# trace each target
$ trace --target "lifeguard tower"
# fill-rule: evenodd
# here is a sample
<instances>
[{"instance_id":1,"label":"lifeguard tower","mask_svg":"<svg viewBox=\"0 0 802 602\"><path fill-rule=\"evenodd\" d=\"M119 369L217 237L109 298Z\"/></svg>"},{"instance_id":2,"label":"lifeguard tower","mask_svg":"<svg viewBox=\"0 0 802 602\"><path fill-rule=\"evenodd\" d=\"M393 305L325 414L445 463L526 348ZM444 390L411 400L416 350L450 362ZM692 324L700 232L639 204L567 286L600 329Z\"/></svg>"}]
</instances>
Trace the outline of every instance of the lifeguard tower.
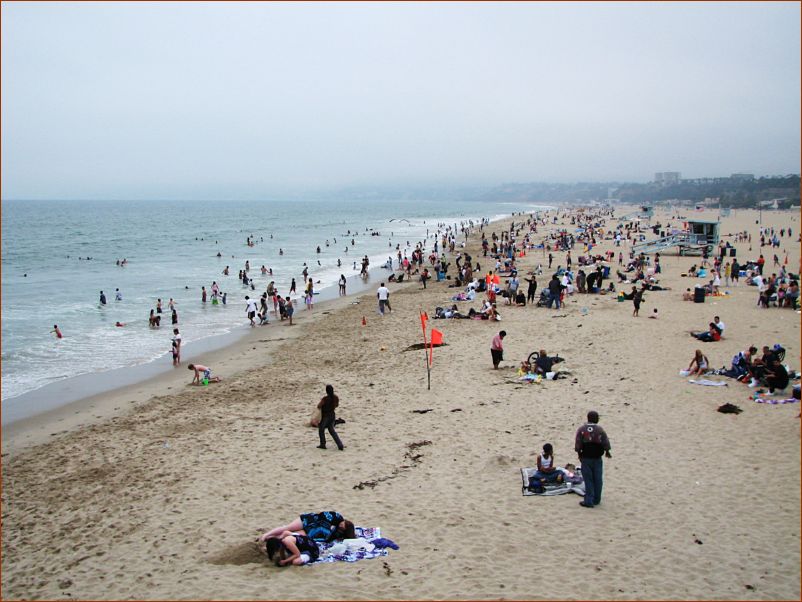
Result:
<instances>
[{"instance_id":1,"label":"lifeguard tower","mask_svg":"<svg viewBox=\"0 0 802 602\"><path fill-rule=\"evenodd\" d=\"M653 240L644 242L633 246L633 252L647 254L657 252L662 252L673 247L678 247L680 255L702 254L705 250L712 252L713 248L718 245L720 238L720 222L709 220L687 220L683 225L683 230L675 231L666 236Z\"/></svg>"}]
</instances>

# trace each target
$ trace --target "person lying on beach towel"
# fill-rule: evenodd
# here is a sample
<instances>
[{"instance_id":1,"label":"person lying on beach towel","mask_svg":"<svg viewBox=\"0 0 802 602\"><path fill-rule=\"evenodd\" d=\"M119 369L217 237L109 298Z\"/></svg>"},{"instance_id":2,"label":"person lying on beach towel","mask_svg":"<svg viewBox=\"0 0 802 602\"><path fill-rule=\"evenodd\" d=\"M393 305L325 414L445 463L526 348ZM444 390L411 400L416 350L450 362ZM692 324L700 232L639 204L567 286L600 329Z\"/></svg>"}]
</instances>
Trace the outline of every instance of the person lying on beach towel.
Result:
<instances>
[{"instance_id":1,"label":"person lying on beach towel","mask_svg":"<svg viewBox=\"0 0 802 602\"><path fill-rule=\"evenodd\" d=\"M325 512L303 514L288 524L274 528L260 536L259 540L260 544L272 537L278 537L286 531L308 536L314 540L325 542L337 539L355 538L353 522L344 519L341 514L334 511L323 511Z\"/></svg>"},{"instance_id":2,"label":"person lying on beach towel","mask_svg":"<svg viewBox=\"0 0 802 602\"><path fill-rule=\"evenodd\" d=\"M274 561L277 566L283 566L294 565L298 566L313 562L319 558L320 554L320 550L318 544L308 536L286 531L279 537L268 537L265 541L265 549L269 559Z\"/></svg>"},{"instance_id":3,"label":"person lying on beach towel","mask_svg":"<svg viewBox=\"0 0 802 602\"><path fill-rule=\"evenodd\" d=\"M435 310L434 319L448 319L452 318L457 319L467 319L469 316L464 315L460 313L455 303L450 309L445 309L441 307L437 307Z\"/></svg>"}]
</instances>

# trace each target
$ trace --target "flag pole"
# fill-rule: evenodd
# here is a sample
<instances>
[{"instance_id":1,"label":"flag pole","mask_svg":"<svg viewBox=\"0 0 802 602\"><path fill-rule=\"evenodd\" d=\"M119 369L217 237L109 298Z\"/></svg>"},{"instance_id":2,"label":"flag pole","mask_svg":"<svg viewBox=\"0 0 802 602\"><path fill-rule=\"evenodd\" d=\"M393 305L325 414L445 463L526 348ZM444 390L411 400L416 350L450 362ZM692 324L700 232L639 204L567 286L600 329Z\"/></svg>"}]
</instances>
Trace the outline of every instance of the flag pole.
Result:
<instances>
[{"instance_id":1,"label":"flag pole","mask_svg":"<svg viewBox=\"0 0 802 602\"><path fill-rule=\"evenodd\" d=\"M427 372L427 390L431 390L430 370L429 355L429 351L427 348L426 325L426 318L424 318L424 313L422 309L419 309L423 334L424 347L423 348Z\"/></svg>"}]
</instances>

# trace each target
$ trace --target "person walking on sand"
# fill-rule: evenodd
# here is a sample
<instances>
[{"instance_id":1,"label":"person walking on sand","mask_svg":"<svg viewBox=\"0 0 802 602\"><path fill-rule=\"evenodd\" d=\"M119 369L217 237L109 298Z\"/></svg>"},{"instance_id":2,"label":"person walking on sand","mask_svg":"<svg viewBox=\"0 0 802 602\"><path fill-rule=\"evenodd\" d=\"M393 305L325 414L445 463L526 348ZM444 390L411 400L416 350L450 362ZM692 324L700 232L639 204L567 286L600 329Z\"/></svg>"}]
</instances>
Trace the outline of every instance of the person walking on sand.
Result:
<instances>
[{"instance_id":1,"label":"person walking on sand","mask_svg":"<svg viewBox=\"0 0 802 602\"><path fill-rule=\"evenodd\" d=\"M639 309L642 302L643 296L643 289L637 289L633 294L632 300L634 308L633 313L633 317L638 317L639 313Z\"/></svg>"},{"instance_id":2,"label":"person walking on sand","mask_svg":"<svg viewBox=\"0 0 802 602\"><path fill-rule=\"evenodd\" d=\"M316 407L321 410L321 419L318 428L320 443L317 448L326 449L326 444L325 431L327 430L340 451L344 451L344 446L337 433L334 427L336 418L335 414L335 410L339 405L339 400L338 396L334 394L333 386L329 384L325 386L326 394L320 401Z\"/></svg>"},{"instance_id":3,"label":"person walking on sand","mask_svg":"<svg viewBox=\"0 0 802 602\"><path fill-rule=\"evenodd\" d=\"M585 495L584 500L578 503L583 507L592 508L600 503L603 483L603 456L611 458L610 450L611 446L607 435L603 428L598 425L599 415L595 410L587 413L587 423L578 429L575 438L575 449L581 463L581 470L585 486Z\"/></svg>"},{"instance_id":4,"label":"person walking on sand","mask_svg":"<svg viewBox=\"0 0 802 602\"><path fill-rule=\"evenodd\" d=\"M491 355L494 369L498 369L500 363L503 359L503 340L506 336L506 331L502 330L492 339L491 346Z\"/></svg>"},{"instance_id":5,"label":"person walking on sand","mask_svg":"<svg viewBox=\"0 0 802 602\"><path fill-rule=\"evenodd\" d=\"M386 287L383 281L380 286L377 290L378 306L378 311L383 317L385 313L385 307L389 308L389 298L390 292L388 288Z\"/></svg>"}]
</instances>

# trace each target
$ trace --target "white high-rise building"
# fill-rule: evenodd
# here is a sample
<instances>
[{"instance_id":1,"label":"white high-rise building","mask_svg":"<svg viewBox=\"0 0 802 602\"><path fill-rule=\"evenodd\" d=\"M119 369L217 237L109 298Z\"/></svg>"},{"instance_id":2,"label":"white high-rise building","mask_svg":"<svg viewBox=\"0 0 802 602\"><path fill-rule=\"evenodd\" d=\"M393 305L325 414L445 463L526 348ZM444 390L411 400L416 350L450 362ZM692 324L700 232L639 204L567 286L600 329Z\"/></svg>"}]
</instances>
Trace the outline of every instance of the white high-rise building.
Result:
<instances>
[{"instance_id":1,"label":"white high-rise building","mask_svg":"<svg viewBox=\"0 0 802 602\"><path fill-rule=\"evenodd\" d=\"M666 185L679 183L681 176L681 172L657 172L654 179L655 183Z\"/></svg>"}]
</instances>

